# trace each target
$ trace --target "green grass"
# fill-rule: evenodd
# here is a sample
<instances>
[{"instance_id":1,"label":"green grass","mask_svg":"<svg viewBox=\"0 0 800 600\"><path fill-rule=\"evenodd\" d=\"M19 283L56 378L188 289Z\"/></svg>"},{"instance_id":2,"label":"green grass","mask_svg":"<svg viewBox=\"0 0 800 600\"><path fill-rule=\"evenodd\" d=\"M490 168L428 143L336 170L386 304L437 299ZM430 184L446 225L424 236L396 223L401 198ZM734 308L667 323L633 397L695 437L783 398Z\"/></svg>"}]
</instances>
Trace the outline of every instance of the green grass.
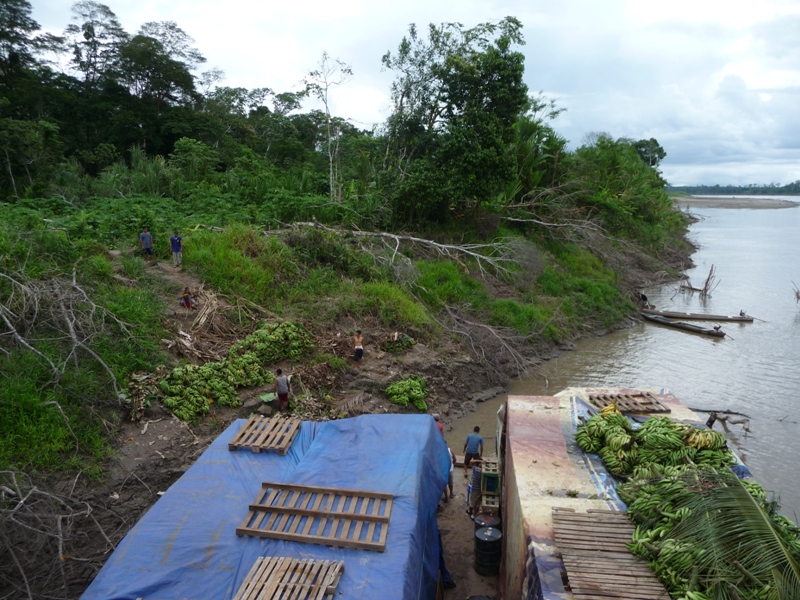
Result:
<instances>
[{"instance_id":1,"label":"green grass","mask_svg":"<svg viewBox=\"0 0 800 600\"><path fill-rule=\"evenodd\" d=\"M0 469L17 469L50 471L83 469L94 477L99 475L101 461L111 453L100 422L88 409L84 398L93 392L93 374L68 371L58 389L51 385L51 372L41 359L30 353L15 353L0 358L0 371L6 374L0 381Z\"/></svg>"},{"instance_id":2,"label":"green grass","mask_svg":"<svg viewBox=\"0 0 800 600\"><path fill-rule=\"evenodd\" d=\"M366 283L358 286L357 293L359 297L358 308L361 314L369 314L379 317L382 324L388 328L413 329L421 330L434 324L425 308L405 291L393 283L381 282L378 283Z\"/></svg>"},{"instance_id":3,"label":"green grass","mask_svg":"<svg viewBox=\"0 0 800 600\"><path fill-rule=\"evenodd\" d=\"M406 332L418 339L432 339L440 329L434 317L448 306L457 306L482 322L512 329L534 340L559 341L582 333L584 324L609 326L634 308L619 290L619 277L593 254L580 246L539 239L536 257L542 265L512 284L501 282L492 289L458 262L425 260L414 262L419 277L406 288L395 281L389 268L379 264L352 238L315 230L294 232L282 238L267 236L247 222L263 222L264 214L283 214L287 207L268 206L268 199L245 206L227 194L215 195L201 186L184 191L189 202L177 202L165 197L94 198L77 208L58 201L21 201L15 206L0 203L0 273L15 273L22 269L31 281L71 276L76 267L79 281L93 300L130 325L131 338L112 320L105 319L106 332L93 336L90 347L109 364L123 388L131 372L152 370L170 359L161 353L158 340L168 335L161 322L165 303L173 291L152 275L139 255L123 252L116 266L106 255L109 247L138 248L137 235L144 224L153 230L158 259L169 260L168 236L178 227L184 239L184 267L220 293L243 297L285 317L301 317L324 326L344 317L377 319L384 330ZM82 355L79 369L70 366L56 386L40 358L15 351L0 360L0 468L83 469L96 470L110 450L98 414L119 414L106 372L94 361ZM39 347L60 363L69 348L43 343ZM319 354L311 362L326 362L335 370L346 369L346 360ZM309 212L318 198L298 193L291 200ZM120 265L123 276L137 282L131 287L118 284L113 275ZM9 282L0 279L0 299L7 300L13 291ZM223 234L196 227L199 223L226 227ZM63 418L53 402L59 403L69 421ZM49 231L50 227L64 227L68 233ZM56 337L42 329L39 338ZM503 297L493 297L495 287ZM653 223L651 228L670 226Z\"/></svg>"}]
</instances>

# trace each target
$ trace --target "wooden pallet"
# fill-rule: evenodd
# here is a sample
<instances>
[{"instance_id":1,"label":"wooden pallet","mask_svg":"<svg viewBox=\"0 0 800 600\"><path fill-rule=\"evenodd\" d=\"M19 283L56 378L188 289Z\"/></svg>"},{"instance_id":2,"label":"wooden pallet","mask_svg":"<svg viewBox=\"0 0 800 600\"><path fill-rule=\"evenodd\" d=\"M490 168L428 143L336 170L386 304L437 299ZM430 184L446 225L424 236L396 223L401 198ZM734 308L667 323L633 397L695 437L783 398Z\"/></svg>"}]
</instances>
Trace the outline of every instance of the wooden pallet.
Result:
<instances>
[{"instance_id":1,"label":"wooden pallet","mask_svg":"<svg viewBox=\"0 0 800 600\"><path fill-rule=\"evenodd\" d=\"M290 558L286 557L259 557L251 569L233 600L333 600L339 581L344 570L344 563L340 561L332 561Z\"/></svg>"},{"instance_id":2,"label":"wooden pallet","mask_svg":"<svg viewBox=\"0 0 800 600\"><path fill-rule=\"evenodd\" d=\"M663 404L651 392L640 392L632 394L589 394L589 401L601 409L615 401L618 409L622 412L643 413L668 413L672 410Z\"/></svg>"},{"instance_id":3,"label":"wooden pallet","mask_svg":"<svg viewBox=\"0 0 800 600\"><path fill-rule=\"evenodd\" d=\"M493 495L481 494L481 507L480 512L487 512L495 515L499 515L500 505L500 500L499 495Z\"/></svg>"},{"instance_id":4,"label":"wooden pallet","mask_svg":"<svg viewBox=\"0 0 800 600\"><path fill-rule=\"evenodd\" d=\"M229 443L228 446L230 451L236 450L240 448L249 448L257 454L263 450L276 450L280 455L285 455L300 430L301 421L295 418L275 417L269 418L259 415L253 415L244 425Z\"/></svg>"},{"instance_id":5,"label":"wooden pallet","mask_svg":"<svg viewBox=\"0 0 800 600\"><path fill-rule=\"evenodd\" d=\"M244 535L351 548L358 548L383 552L385 548L393 500L392 494L311 486L271 483L262 483L262 490L255 503L250 505L248 515L236 532L238 536Z\"/></svg>"},{"instance_id":6,"label":"wooden pallet","mask_svg":"<svg viewBox=\"0 0 800 600\"><path fill-rule=\"evenodd\" d=\"M553 509L553 527L556 546L561 553L568 577L568 584L575 600L587 600L601 598L605 600L619 599L632 600L667 600L670 596L647 564L636 557L628 550L626 544L630 542L634 528L625 512L593 510L586 513L578 513L568 509Z\"/></svg>"}]
</instances>

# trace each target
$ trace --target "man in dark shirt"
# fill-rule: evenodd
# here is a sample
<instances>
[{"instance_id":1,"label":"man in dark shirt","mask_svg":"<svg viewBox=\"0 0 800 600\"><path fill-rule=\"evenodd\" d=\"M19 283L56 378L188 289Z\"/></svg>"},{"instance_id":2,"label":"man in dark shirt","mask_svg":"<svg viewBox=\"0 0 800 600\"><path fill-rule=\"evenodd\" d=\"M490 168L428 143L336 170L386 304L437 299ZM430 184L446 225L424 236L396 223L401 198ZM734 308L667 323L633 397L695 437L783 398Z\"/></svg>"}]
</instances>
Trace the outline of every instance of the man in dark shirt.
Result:
<instances>
[{"instance_id":1,"label":"man in dark shirt","mask_svg":"<svg viewBox=\"0 0 800 600\"><path fill-rule=\"evenodd\" d=\"M152 235L149 231L148 227L143 227L143 231L139 235L139 239L142 251L146 259L153 256L153 244Z\"/></svg>"},{"instance_id":2,"label":"man in dark shirt","mask_svg":"<svg viewBox=\"0 0 800 600\"><path fill-rule=\"evenodd\" d=\"M173 263L175 267L180 267L182 263L182 238L177 230L175 230L173 235L170 239L171 250L173 255Z\"/></svg>"}]
</instances>

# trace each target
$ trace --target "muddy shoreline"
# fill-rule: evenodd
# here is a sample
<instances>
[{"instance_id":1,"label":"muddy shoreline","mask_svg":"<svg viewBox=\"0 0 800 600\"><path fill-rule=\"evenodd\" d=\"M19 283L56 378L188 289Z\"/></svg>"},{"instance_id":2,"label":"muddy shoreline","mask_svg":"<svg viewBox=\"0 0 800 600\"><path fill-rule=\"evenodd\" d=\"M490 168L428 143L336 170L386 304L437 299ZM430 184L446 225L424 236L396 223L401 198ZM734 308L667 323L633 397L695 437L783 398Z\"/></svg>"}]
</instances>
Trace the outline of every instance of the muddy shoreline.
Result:
<instances>
[{"instance_id":1,"label":"muddy shoreline","mask_svg":"<svg viewBox=\"0 0 800 600\"><path fill-rule=\"evenodd\" d=\"M779 199L772 197L742 197L720 196L682 196L674 196L674 203L682 209L689 208L715 208L738 209L774 209L791 208L800 206L799 202L786 199Z\"/></svg>"}]
</instances>

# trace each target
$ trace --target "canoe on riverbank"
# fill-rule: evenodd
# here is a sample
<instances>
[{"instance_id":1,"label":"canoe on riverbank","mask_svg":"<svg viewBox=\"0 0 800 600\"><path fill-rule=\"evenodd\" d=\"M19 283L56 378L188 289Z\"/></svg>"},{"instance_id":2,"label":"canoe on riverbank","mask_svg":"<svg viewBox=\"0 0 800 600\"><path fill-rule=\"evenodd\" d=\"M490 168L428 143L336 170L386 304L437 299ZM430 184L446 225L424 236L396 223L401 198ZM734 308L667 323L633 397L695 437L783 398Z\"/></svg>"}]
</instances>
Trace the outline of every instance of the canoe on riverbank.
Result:
<instances>
[{"instance_id":1,"label":"canoe on riverbank","mask_svg":"<svg viewBox=\"0 0 800 600\"><path fill-rule=\"evenodd\" d=\"M648 310L640 312L675 319L699 320L706 321L748 322L753 322L755 318L750 316L728 315L719 315L670 311L652 310Z\"/></svg>"},{"instance_id":2,"label":"canoe on riverbank","mask_svg":"<svg viewBox=\"0 0 800 600\"><path fill-rule=\"evenodd\" d=\"M660 315L642 311L641 316L647 320L670 327L698 334L721 338L724 338L726 334L723 332L715 329L702 327L694 324L670 319Z\"/></svg>"}]
</instances>

